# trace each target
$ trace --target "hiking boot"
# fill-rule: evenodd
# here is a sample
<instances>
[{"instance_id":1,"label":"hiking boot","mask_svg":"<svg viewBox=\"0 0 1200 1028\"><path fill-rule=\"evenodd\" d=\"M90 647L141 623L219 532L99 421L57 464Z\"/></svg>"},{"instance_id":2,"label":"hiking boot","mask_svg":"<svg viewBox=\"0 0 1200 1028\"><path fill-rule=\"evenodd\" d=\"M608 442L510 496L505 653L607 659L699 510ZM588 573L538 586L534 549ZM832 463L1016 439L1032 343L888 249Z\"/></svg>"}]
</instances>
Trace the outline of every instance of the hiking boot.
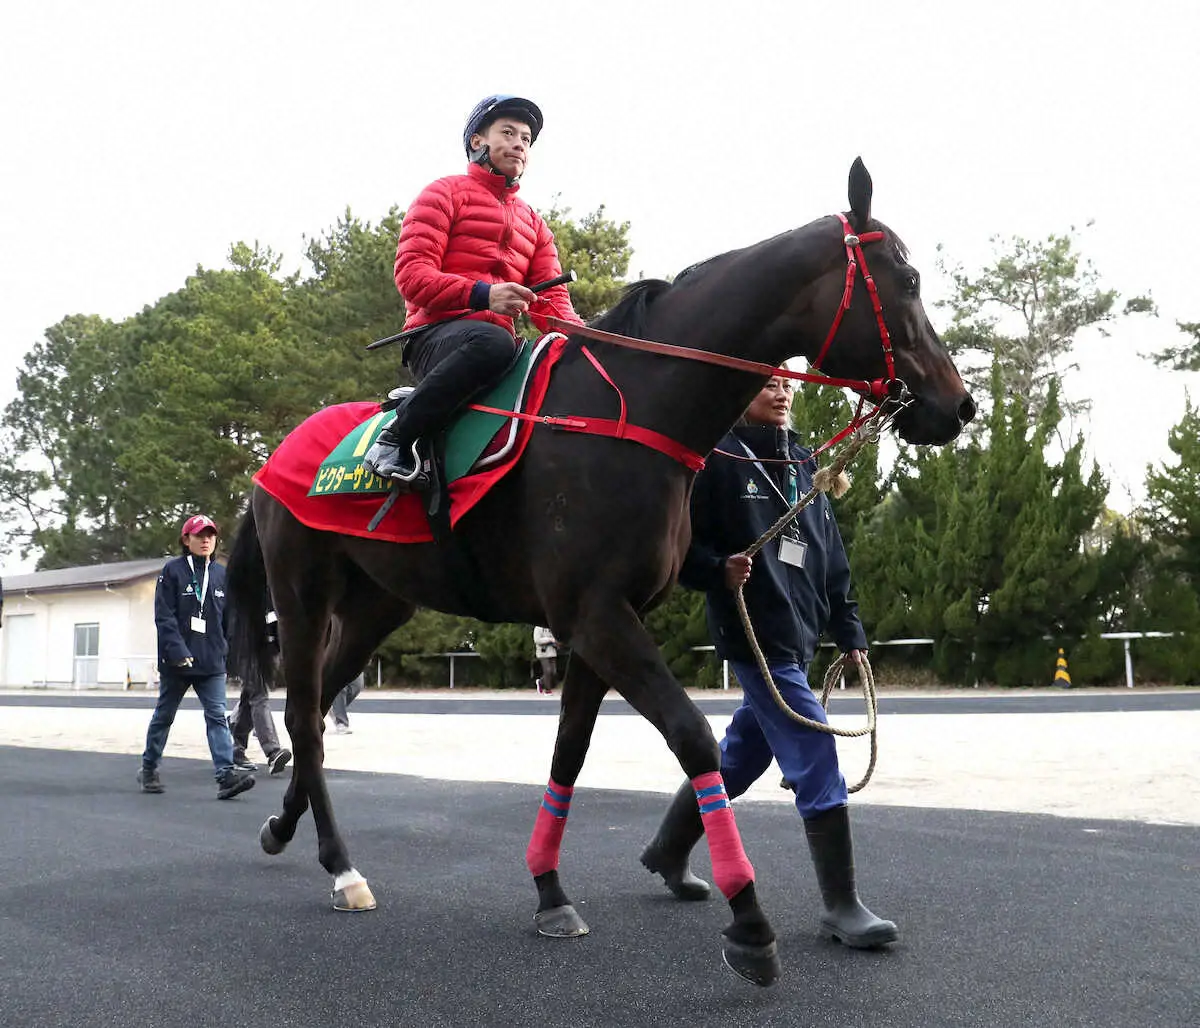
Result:
<instances>
[{"instance_id":1,"label":"hiking boot","mask_svg":"<svg viewBox=\"0 0 1200 1028\"><path fill-rule=\"evenodd\" d=\"M286 768L292 757L291 751L285 748L280 748L273 753L268 759L268 771L270 775L276 775L281 773Z\"/></svg>"},{"instance_id":2,"label":"hiking boot","mask_svg":"<svg viewBox=\"0 0 1200 1028\"><path fill-rule=\"evenodd\" d=\"M227 800L253 787L255 783L255 779L251 773L234 769L229 769L222 773L217 779L218 792L216 797L220 800Z\"/></svg>"},{"instance_id":3,"label":"hiking boot","mask_svg":"<svg viewBox=\"0 0 1200 1028\"><path fill-rule=\"evenodd\" d=\"M162 783L157 769L149 769L143 768L138 771L137 780L142 792L147 793L159 794L164 792L165 788Z\"/></svg>"}]
</instances>

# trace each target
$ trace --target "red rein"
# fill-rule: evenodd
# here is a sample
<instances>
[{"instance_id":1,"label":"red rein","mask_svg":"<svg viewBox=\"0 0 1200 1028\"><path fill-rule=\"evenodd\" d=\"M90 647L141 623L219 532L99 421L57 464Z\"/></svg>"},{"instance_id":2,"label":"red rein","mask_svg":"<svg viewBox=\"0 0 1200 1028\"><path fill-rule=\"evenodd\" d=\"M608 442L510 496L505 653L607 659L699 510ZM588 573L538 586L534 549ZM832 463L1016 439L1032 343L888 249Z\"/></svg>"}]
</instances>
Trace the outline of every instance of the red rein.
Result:
<instances>
[{"instance_id":1,"label":"red rein","mask_svg":"<svg viewBox=\"0 0 1200 1028\"><path fill-rule=\"evenodd\" d=\"M860 270L875 314L888 377L872 381L841 378L807 372L796 372L763 363L671 344L632 338L568 322L552 317L545 319L551 328L568 335L581 336L614 345L731 368L758 374L851 389L861 394L855 416L848 425L832 438L813 451L813 458L833 446L878 415L897 382L891 341L874 279L870 274L862 244L881 241L885 233L878 231L855 235L846 217L839 213L837 217L843 225L847 265L843 295L832 325L817 357L809 366L816 371L828 354L845 314L851 306L854 287ZM627 423L624 396L597 359L584 347L585 356L621 398L620 417L616 420L579 416L564 418L495 411L513 417L541 422L565 430L630 439L664 453L696 472L705 466L703 457L662 434ZM876 406L864 415L863 408L868 400ZM491 410L474 404L479 410Z\"/></svg>"}]
</instances>

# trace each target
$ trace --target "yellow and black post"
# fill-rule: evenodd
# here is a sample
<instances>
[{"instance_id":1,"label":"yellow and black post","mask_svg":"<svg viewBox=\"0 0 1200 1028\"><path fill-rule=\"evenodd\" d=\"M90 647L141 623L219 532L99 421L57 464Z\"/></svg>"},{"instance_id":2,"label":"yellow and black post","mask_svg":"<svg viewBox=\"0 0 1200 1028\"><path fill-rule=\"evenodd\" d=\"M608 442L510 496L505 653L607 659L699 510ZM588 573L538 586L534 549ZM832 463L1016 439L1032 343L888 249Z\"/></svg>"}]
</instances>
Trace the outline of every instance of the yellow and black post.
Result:
<instances>
[{"instance_id":1,"label":"yellow and black post","mask_svg":"<svg viewBox=\"0 0 1200 1028\"><path fill-rule=\"evenodd\" d=\"M1065 688L1071 688L1071 681L1068 669L1068 665L1062 648L1059 647L1053 684Z\"/></svg>"}]
</instances>

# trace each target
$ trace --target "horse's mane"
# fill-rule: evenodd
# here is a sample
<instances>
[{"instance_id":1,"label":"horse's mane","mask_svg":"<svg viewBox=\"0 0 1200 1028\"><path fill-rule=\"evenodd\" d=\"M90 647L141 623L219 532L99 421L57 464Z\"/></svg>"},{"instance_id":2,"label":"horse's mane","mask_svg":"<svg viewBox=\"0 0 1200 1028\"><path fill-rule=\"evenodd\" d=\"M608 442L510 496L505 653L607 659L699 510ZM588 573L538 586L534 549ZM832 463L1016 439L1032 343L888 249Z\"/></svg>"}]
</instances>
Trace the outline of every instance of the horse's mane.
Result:
<instances>
[{"instance_id":1,"label":"horse's mane","mask_svg":"<svg viewBox=\"0 0 1200 1028\"><path fill-rule=\"evenodd\" d=\"M689 266L671 281L656 279L643 279L626 286L618 303L589 323L591 327L617 334L638 337L643 336L648 310L659 297L686 281L690 286L717 258L713 257Z\"/></svg>"},{"instance_id":2,"label":"horse's mane","mask_svg":"<svg viewBox=\"0 0 1200 1028\"><path fill-rule=\"evenodd\" d=\"M591 327L616 334L637 337L643 336L648 308L661 295L672 288L672 283L658 279L644 279L626 286L618 303L590 323Z\"/></svg>"}]
</instances>

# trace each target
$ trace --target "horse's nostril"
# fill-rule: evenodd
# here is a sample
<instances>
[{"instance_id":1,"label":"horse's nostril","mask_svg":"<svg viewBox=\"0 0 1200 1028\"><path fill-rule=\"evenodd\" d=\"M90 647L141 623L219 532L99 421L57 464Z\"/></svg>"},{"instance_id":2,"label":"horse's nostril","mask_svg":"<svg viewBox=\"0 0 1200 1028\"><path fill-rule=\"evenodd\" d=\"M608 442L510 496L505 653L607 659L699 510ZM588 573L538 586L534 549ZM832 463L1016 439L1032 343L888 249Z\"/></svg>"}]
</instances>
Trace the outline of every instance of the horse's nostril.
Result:
<instances>
[{"instance_id":1,"label":"horse's nostril","mask_svg":"<svg viewBox=\"0 0 1200 1028\"><path fill-rule=\"evenodd\" d=\"M976 406L969 393L958 406L958 413L960 424L965 425L974 419L977 412Z\"/></svg>"}]
</instances>

